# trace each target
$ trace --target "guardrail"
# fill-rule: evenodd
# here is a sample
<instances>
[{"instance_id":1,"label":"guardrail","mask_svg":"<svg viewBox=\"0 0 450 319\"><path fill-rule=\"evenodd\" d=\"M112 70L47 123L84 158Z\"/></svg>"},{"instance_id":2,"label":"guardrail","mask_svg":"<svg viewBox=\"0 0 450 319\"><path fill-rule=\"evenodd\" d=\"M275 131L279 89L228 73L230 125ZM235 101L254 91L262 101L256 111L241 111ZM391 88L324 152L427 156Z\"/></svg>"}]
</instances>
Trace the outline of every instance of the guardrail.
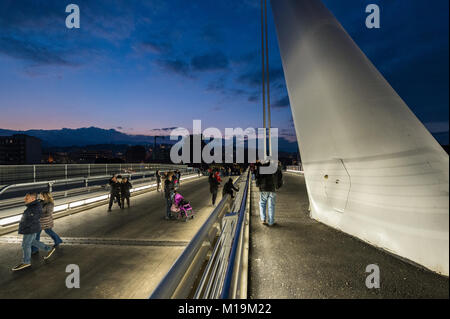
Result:
<instances>
[{"instance_id":1,"label":"guardrail","mask_svg":"<svg viewBox=\"0 0 450 319\"><path fill-rule=\"evenodd\" d=\"M24 183L7 185L0 189L0 196L8 193L17 192L15 193L30 191L34 191L39 192L45 189L46 190L53 193L54 198L68 197L74 194L87 193L108 188L108 182L111 176L93 176L89 178L78 178L63 180L52 180L33 183ZM130 181L137 180L141 182L144 182L155 178L155 171L145 171L137 173L123 173L122 176L128 177ZM18 198L15 194L12 198L0 198L0 209L13 206L17 203L22 204L22 197ZM179 169L181 173L188 173L193 171L193 168L185 168ZM52 191L58 187L63 190L54 192ZM161 169L160 172L164 172L168 169ZM78 187L74 187L73 185L78 185Z\"/></svg>"},{"instance_id":2,"label":"guardrail","mask_svg":"<svg viewBox=\"0 0 450 319\"><path fill-rule=\"evenodd\" d=\"M94 197L90 197L74 200L74 201L61 204L56 204L54 208L54 219L59 218L67 215L72 214L97 206L106 204L110 197L109 191L103 193L99 193ZM15 230L21 218L23 210L19 213L17 212L14 214L0 218L0 234L2 234ZM135 187L130 190L132 196L138 195L150 190L156 186L156 183ZM199 175L195 173L194 174L186 175L181 178L181 180L193 179Z\"/></svg>"},{"instance_id":3,"label":"guardrail","mask_svg":"<svg viewBox=\"0 0 450 319\"><path fill-rule=\"evenodd\" d=\"M303 173L304 172L303 169L302 164L301 164L297 166L288 166L286 167L286 171L291 172L299 173Z\"/></svg>"},{"instance_id":4,"label":"guardrail","mask_svg":"<svg viewBox=\"0 0 450 319\"><path fill-rule=\"evenodd\" d=\"M78 178L88 178L93 176L119 174L143 172L144 171L160 169L180 169L187 168L187 165L167 164L139 163L125 163L121 164L51 164L29 165L0 165L0 185L4 185L22 183L32 183L50 180L54 180Z\"/></svg>"},{"instance_id":5,"label":"guardrail","mask_svg":"<svg viewBox=\"0 0 450 319\"><path fill-rule=\"evenodd\" d=\"M242 260L239 250L239 243L242 239L243 214L245 213L249 187L249 174L248 170L235 181L235 185L241 184L240 190L233 203L228 194L223 198L173 265L151 295L150 299L187 298L219 298L226 280L226 292L230 287L234 287L228 273L236 274L236 261L236 257ZM239 214L233 213L234 207L239 207ZM210 252L212 257L207 258ZM237 233L235 231L238 224Z\"/></svg>"}]
</instances>

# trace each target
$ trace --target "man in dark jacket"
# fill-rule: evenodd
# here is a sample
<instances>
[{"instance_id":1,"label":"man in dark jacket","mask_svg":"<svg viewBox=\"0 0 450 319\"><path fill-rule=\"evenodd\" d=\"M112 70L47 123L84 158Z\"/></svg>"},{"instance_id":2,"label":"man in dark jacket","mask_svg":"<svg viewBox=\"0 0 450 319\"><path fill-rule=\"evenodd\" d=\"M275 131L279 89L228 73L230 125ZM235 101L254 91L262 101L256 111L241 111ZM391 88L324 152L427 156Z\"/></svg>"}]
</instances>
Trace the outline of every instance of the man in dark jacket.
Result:
<instances>
[{"instance_id":1,"label":"man in dark jacket","mask_svg":"<svg viewBox=\"0 0 450 319\"><path fill-rule=\"evenodd\" d=\"M232 199L233 197L234 199L234 194L233 190L237 192L239 189L234 186L232 178L229 178L229 179L225 185L224 184L222 196L225 196L226 194L230 194Z\"/></svg>"},{"instance_id":2,"label":"man in dark jacket","mask_svg":"<svg viewBox=\"0 0 450 319\"><path fill-rule=\"evenodd\" d=\"M18 233L23 235L22 247L23 251L23 262L12 269L14 271L22 270L31 266L31 248L36 247L49 253L43 259L47 259L54 253L55 249L35 239L37 234L41 230L40 218L42 213L42 207L36 193L27 193L24 199L26 207L19 225Z\"/></svg>"},{"instance_id":3,"label":"man in dark jacket","mask_svg":"<svg viewBox=\"0 0 450 319\"><path fill-rule=\"evenodd\" d=\"M260 208L260 216L261 222L265 225L272 226L276 223L274 221L275 213L276 190L282 186L282 174L281 169L279 165L275 173L271 174L262 174L259 169L263 166L269 166L270 162L263 164L257 162L255 173L256 173L256 183L259 188L260 192L260 200L259 204ZM267 208L268 222L266 218L266 206Z\"/></svg>"},{"instance_id":4,"label":"man in dark jacket","mask_svg":"<svg viewBox=\"0 0 450 319\"><path fill-rule=\"evenodd\" d=\"M171 210L172 202L172 198L174 194L175 185L174 184L174 172L168 172L165 179L164 184L164 190L166 201L166 214L165 219L168 220L173 218L172 215Z\"/></svg>"},{"instance_id":5,"label":"man in dark jacket","mask_svg":"<svg viewBox=\"0 0 450 319\"><path fill-rule=\"evenodd\" d=\"M132 189L132 185L129 181L127 177L124 177L122 180L121 184L120 182L121 190L121 208L124 209L125 207L125 199L127 202L128 207L130 207L130 195L131 197L130 190Z\"/></svg>"},{"instance_id":6,"label":"man in dark jacket","mask_svg":"<svg viewBox=\"0 0 450 319\"><path fill-rule=\"evenodd\" d=\"M220 182L218 178L217 179L216 171L215 173L214 171L210 173L208 181L209 181L210 189L210 191L212 195L212 205L214 206L216 201L217 195L218 190Z\"/></svg>"},{"instance_id":7,"label":"man in dark jacket","mask_svg":"<svg viewBox=\"0 0 450 319\"><path fill-rule=\"evenodd\" d=\"M161 191L160 190L161 176L159 170L156 170L155 174L157 185L157 192Z\"/></svg>"},{"instance_id":8,"label":"man in dark jacket","mask_svg":"<svg viewBox=\"0 0 450 319\"><path fill-rule=\"evenodd\" d=\"M109 203L108 212L110 212L113 204L114 200L116 200L120 208L121 206L121 201L120 197L121 191L121 185L117 179L116 175L115 175L110 179L109 183L110 187L110 199Z\"/></svg>"}]
</instances>

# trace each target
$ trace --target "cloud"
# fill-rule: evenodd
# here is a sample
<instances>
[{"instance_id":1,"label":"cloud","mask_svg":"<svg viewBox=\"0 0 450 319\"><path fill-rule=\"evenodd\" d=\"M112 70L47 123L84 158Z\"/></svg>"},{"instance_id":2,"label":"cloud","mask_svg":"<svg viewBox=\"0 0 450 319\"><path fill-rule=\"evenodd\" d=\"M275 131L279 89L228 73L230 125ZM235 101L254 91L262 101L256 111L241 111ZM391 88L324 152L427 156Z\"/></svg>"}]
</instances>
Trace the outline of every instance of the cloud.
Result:
<instances>
[{"instance_id":1,"label":"cloud","mask_svg":"<svg viewBox=\"0 0 450 319\"><path fill-rule=\"evenodd\" d=\"M208 83L207 88L208 91L219 91L223 93L224 93L225 89L225 78L223 77L219 77L221 78L215 79L213 80Z\"/></svg>"},{"instance_id":2,"label":"cloud","mask_svg":"<svg viewBox=\"0 0 450 319\"><path fill-rule=\"evenodd\" d=\"M249 96L248 99L249 102L258 102L262 99L261 98L260 94L253 94Z\"/></svg>"},{"instance_id":3,"label":"cloud","mask_svg":"<svg viewBox=\"0 0 450 319\"><path fill-rule=\"evenodd\" d=\"M285 108L290 106L289 98L287 94L286 96L284 96L275 101L271 106L275 108Z\"/></svg>"},{"instance_id":4,"label":"cloud","mask_svg":"<svg viewBox=\"0 0 450 319\"><path fill-rule=\"evenodd\" d=\"M159 59L161 60L157 60L157 64L166 70L177 74L190 77L189 70L190 72L190 68L188 63L180 59Z\"/></svg>"},{"instance_id":5,"label":"cloud","mask_svg":"<svg viewBox=\"0 0 450 319\"><path fill-rule=\"evenodd\" d=\"M229 61L227 57L223 53L219 52L214 52L206 54L195 56L191 59L191 65L193 70L198 71L210 71L226 69L229 65Z\"/></svg>"},{"instance_id":6,"label":"cloud","mask_svg":"<svg viewBox=\"0 0 450 319\"><path fill-rule=\"evenodd\" d=\"M155 54L159 54L166 53L171 50L171 46L169 43L161 42L149 41L145 41L137 44L133 46L133 48L136 52L145 54L148 53Z\"/></svg>"},{"instance_id":7,"label":"cloud","mask_svg":"<svg viewBox=\"0 0 450 319\"><path fill-rule=\"evenodd\" d=\"M252 86L261 86L262 84L262 72L263 71L259 70L258 71L254 71L248 72L242 74L237 78L237 82ZM285 78L284 77L283 69L281 67L279 68L270 69L269 78L271 84L278 81Z\"/></svg>"},{"instance_id":8,"label":"cloud","mask_svg":"<svg viewBox=\"0 0 450 319\"><path fill-rule=\"evenodd\" d=\"M223 37L222 33L217 26L210 24L206 25L208 26L203 27L200 33L202 40L215 44L223 42Z\"/></svg>"},{"instance_id":9,"label":"cloud","mask_svg":"<svg viewBox=\"0 0 450 319\"><path fill-rule=\"evenodd\" d=\"M6 36L2 36L0 39L0 53L1 53L14 58L23 60L30 61L37 65L55 65L74 66L77 64L67 60L64 53L54 50L50 47L39 43L38 42L28 41Z\"/></svg>"}]
</instances>

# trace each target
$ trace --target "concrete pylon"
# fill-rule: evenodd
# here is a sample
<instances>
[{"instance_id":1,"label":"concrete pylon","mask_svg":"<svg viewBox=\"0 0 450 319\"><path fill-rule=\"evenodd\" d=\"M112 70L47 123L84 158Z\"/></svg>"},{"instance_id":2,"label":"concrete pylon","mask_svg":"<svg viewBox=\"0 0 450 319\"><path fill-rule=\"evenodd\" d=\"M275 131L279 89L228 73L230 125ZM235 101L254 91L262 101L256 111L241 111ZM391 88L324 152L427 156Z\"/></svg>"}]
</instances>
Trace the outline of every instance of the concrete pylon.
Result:
<instances>
[{"instance_id":1,"label":"concrete pylon","mask_svg":"<svg viewBox=\"0 0 450 319\"><path fill-rule=\"evenodd\" d=\"M449 276L449 159L448 155L364 54L320 0L271 0L286 82L310 200L312 217L322 222L426 267L434 271Z\"/></svg>"}]
</instances>

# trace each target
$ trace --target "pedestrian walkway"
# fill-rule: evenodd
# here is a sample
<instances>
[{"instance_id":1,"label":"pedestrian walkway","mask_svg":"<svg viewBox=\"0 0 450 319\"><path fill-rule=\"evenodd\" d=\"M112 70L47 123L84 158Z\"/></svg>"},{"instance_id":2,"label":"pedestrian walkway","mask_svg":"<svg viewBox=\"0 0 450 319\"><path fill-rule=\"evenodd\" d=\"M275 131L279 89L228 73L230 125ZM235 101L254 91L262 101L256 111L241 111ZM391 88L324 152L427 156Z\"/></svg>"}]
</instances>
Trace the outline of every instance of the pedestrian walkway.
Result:
<instances>
[{"instance_id":1,"label":"pedestrian walkway","mask_svg":"<svg viewBox=\"0 0 450 319\"><path fill-rule=\"evenodd\" d=\"M197 177L181 183L179 190L191 203L196 213L196 217L186 222L175 220L168 221L164 220L166 204L162 193L154 191L131 197L131 208L120 209L114 204L112 212L107 212L107 205L98 206L73 215L66 216L55 220L55 229L65 242L48 261L44 261L42 253L32 257L32 267L19 272L11 272L11 268L22 259L21 238L16 231L0 237L0 299L5 298L148 298L157 285L213 210L207 177ZM70 289L66 287L67 265L78 264L80 271L80 289ZM46 243L52 242L44 233L41 238ZM222 199L219 191L218 202Z\"/></svg>"},{"instance_id":2,"label":"pedestrian walkway","mask_svg":"<svg viewBox=\"0 0 450 319\"><path fill-rule=\"evenodd\" d=\"M308 210L309 204L303 175L292 173L284 173L284 185L277 193L275 221L278 225L271 227L263 226L259 220L259 191L254 181L252 185L249 272L249 298L420 298L449 298L449 279L415 266L346 234L310 218ZM365 270L368 264L378 264L380 271L380 289L368 289L365 284L368 274Z\"/></svg>"}]
</instances>

